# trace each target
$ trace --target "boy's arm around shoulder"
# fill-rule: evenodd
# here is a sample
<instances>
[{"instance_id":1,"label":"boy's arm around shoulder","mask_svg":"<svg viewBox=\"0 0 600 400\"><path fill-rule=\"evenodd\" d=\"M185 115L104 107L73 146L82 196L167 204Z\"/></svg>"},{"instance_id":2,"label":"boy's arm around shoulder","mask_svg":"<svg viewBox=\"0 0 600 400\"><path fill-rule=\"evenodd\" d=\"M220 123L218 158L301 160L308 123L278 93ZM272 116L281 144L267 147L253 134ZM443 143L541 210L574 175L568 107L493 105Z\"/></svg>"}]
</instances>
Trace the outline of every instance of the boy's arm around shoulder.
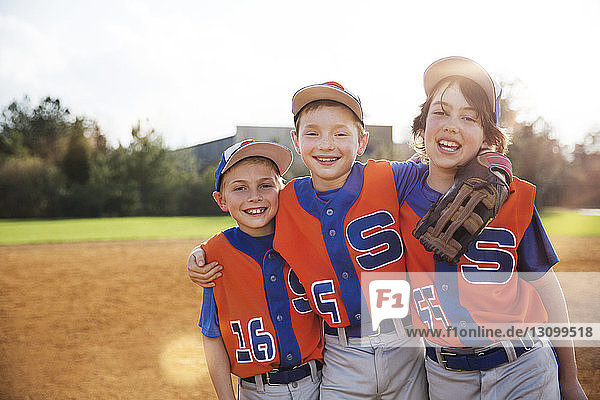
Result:
<instances>
[{"instance_id":1,"label":"boy's arm around shoulder","mask_svg":"<svg viewBox=\"0 0 600 400\"><path fill-rule=\"evenodd\" d=\"M570 400L582 400L587 398L577 378L577 369L572 339L555 339L551 340L557 354L559 369L559 379L561 387L562 398ZM563 293L554 271L551 268L547 273L540 278L530 282L536 289L547 311L549 322L554 323L569 323L568 313Z\"/></svg>"},{"instance_id":2,"label":"boy's arm around shoulder","mask_svg":"<svg viewBox=\"0 0 600 400\"><path fill-rule=\"evenodd\" d=\"M205 356L211 380L217 394L218 399L235 400L234 390L231 379L231 371L228 356L221 336L215 337L208 337L203 334L203 344Z\"/></svg>"},{"instance_id":3,"label":"boy's arm around shoulder","mask_svg":"<svg viewBox=\"0 0 600 400\"><path fill-rule=\"evenodd\" d=\"M213 281L223 275L220 271L224 268L216 261L206 264L206 254L201 244L193 249L188 257L187 268L189 278L195 283L203 287L212 287L215 285Z\"/></svg>"},{"instance_id":4,"label":"boy's arm around shoulder","mask_svg":"<svg viewBox=\"0 0 600 400\"><path fill-rule=\"evenodd\" d=\"M421 180L423 173L423 168L426 169L426 165L414 161L411 159L403 162L397 161L389 161L393 172L398 198L401 205L408 195L419 182Z\"/></svg>"}]
</instances>

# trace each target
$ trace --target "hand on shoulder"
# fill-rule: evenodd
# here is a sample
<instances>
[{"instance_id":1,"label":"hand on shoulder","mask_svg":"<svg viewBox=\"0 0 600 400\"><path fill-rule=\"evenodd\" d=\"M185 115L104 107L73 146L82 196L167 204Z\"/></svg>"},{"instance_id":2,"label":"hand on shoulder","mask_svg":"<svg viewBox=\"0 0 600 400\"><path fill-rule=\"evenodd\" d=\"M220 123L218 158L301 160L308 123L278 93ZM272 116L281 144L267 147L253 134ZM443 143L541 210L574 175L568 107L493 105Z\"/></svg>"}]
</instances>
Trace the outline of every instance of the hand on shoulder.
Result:
<instances>
[{"instance_id":1,"label":"hand on shoulder","mask_svg":"<svg viewBox=\"0 0 600 400\"><path fill-rule=\"evenodd\" d=\"M212 287L215 285L213 281L223 275L220 271L224 268L215 261L207 264L206 263L206 257L204 251L201 246L198 246L193 249L188 258L187 269L189 278L195 283L203 287Z\"/></svg>"}]
</instances>

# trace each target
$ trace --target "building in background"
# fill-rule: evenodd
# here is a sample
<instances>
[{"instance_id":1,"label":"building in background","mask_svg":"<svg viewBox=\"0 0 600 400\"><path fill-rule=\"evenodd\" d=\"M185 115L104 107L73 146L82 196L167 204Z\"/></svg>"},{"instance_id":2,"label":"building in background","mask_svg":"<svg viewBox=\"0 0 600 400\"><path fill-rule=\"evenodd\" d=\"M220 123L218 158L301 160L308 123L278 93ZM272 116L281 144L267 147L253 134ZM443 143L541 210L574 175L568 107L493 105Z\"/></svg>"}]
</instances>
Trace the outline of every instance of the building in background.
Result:
<instances>
[{"instance_id":1,"label":"building in background","mask_svg":"<svg viewBox=\"0 0 600 400\"><path fill-rule=\"evenodd\" d=\"M212 165L216 166L223 151L234 143L250 138L261 141L273 141L286 146L293 151L293 146L290 135L291 127L236 126L236 135L174 151L179 156L192 156L200 170ZM369 133L369 143L365 153L359 160L365 160L371 158L378 159L405 160L413 154L406 143L399 144L392 141L392 126L369 125L365 127ZM286 178L307 175L308 171L301 159L294 151L294 160Z\"/></svg>"}]
</instances>

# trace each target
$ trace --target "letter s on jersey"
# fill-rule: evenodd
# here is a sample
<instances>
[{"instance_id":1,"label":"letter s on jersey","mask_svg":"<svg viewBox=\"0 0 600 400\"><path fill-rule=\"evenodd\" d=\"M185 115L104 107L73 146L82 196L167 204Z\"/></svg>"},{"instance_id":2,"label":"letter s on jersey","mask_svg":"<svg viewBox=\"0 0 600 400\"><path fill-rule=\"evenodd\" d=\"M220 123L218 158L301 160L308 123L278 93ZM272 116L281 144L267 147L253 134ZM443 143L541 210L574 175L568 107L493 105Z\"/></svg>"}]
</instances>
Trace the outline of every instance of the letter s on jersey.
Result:
<instances>
[{"instance_id":1,"label":"letter s on jersey","mask_svg":"<svg viewBox=\"0 0 600 400\"><path fill-rule=\"evenodd\" d=\"M371 214L365 215L350 222L347 226L346 231L346 235L348 242L356 251L364 253L356 257L357 262L364 270L374 270L396 261L402 257L403 253L403 245L399 234L393 229L384 229L393 225L395 221L392 215L388 211L381 210ZM373 230L373 234L368 232Z\"/></svg>"},{"instance_id":2,"label":"letter s on jersey","mask_svg":"<svg viewBox=\"0 0 600 400\"><path fill-rule=\"evenodd\" d=\"M481 233L477 240L471 244L465 256L468 261L461 265L461 270L463 278L467 281L473 284L503 284L508 282L511 278L515 269L516 261L512 253L505 249L514 249L517 247L515 235L510 230L503 228L498 228L486 227Z\"/></svg>"}]
</instances>

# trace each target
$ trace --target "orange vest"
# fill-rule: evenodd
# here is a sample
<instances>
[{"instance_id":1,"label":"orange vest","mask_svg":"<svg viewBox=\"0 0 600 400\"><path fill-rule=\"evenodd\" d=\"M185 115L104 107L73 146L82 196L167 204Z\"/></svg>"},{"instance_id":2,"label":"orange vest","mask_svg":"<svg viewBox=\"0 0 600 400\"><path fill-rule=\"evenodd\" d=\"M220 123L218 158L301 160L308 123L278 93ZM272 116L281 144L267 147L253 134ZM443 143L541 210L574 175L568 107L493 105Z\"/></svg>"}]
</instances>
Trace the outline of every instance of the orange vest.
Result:
<instances>
[{"instance_id":1,"label":"orange vest","mask_svg":"<svg viewBox=\"0 0 600 400\"><path fill-rule=\"evenodd\" d=\"M272 249L266 254L261 265L249 255L235 247L223 233L219 233L203 244L207 262L218 260L225 272L221 278L215 281L213 291L218 312L220 330L230 362L232 373L243 378L270 371L283 365L287 368L304 363L312 359L322 360L322 326L318 317L310 310L302 289L287 263ZM268 262L279 262L275 267ZM294 365L289 365L291 360L297 360Z\"/></svg>"},{"instance_id":2,"label":"orange vest","mask_svg":"<svg viewBox=\"0 0 600 400\"><path fill-rule=\"evenodd\" d=\"M323 201L316 195L310 178L294 179L280 192L274 246L290 264L309 293L308 298L314 311L320 315L330 327L341 327L368 322L361 316L361 307L368 292L368 287L362 288L360 279L362 271L397 272L405 274L404 248L400 234L398 197L393 172L389 162L369 160L365 165L356 163L343 187L328 201Z\"/></svg>"},{"instance_id":3,"label":"orange vest","mask_svg":"<svg viewBox=\"0 0 600 400\"><path fill-rule=\"evenodd\" d=\"M476 325L483 327L487 324L500 323L507 325L511 323L537 325L547 321L547 314L537 291L528 281L520 279L517 271L518 247L532 219L536 187L515 177L510 186L512 192L496 217L483 231L455 267L442 262L435 262L431 252L427 252L411 233L421 216L431 203L424 200L418 188L408 196L400 211L401 227L405 233L404 239L407 250L406 258L413 298L411 311L415 328L446 329L450 326L457 328ZM465 338L449 335L445 338L429 336L429 340L444 346L458 347L483 345Z\"/></svg>"}]
</instances>

